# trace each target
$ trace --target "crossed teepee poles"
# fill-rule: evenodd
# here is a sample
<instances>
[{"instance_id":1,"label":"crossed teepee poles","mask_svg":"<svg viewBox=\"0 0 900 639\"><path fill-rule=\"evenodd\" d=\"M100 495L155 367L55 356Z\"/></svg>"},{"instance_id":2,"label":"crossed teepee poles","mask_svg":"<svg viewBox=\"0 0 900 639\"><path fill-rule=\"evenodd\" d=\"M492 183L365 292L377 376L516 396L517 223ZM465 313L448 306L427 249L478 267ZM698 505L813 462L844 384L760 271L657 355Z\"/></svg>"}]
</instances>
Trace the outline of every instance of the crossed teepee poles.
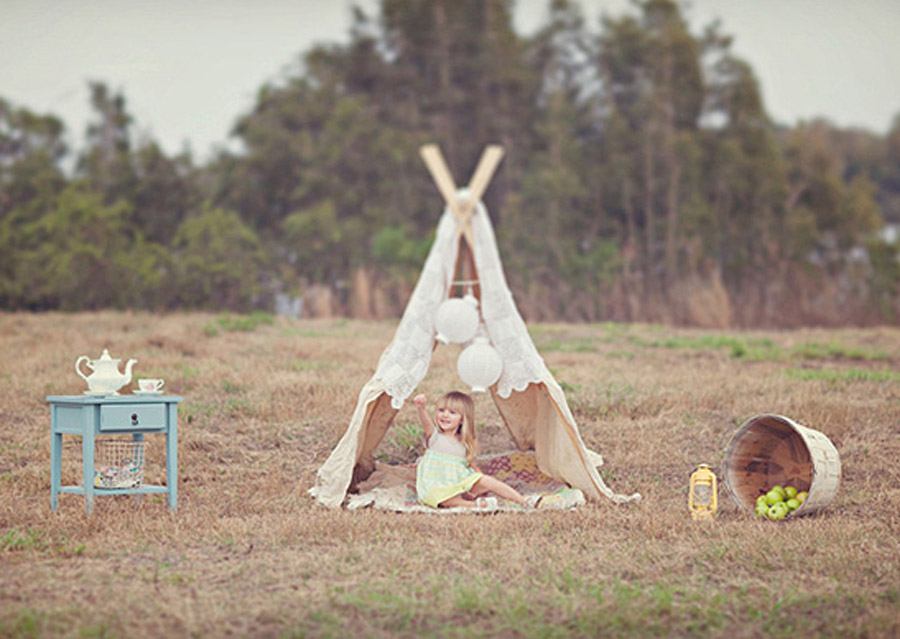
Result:
<instances>
[{"instance_id":1,"label":"crossed teepee poles","mask_svg":"<svg viewBox=\"0 0 900 639\"><path fill-rule=\"evenodd\" d=\"M457 187L438 146L432 143L421 147L420 154L445 201L458 223L458 233L464 236L469 247L475 247L472 237L471 218L477 204L486 190L495 171L504 154L503 147L496 145L486 146L468 185L468 193L461 193Z\"/></svg>"}]
</instances>

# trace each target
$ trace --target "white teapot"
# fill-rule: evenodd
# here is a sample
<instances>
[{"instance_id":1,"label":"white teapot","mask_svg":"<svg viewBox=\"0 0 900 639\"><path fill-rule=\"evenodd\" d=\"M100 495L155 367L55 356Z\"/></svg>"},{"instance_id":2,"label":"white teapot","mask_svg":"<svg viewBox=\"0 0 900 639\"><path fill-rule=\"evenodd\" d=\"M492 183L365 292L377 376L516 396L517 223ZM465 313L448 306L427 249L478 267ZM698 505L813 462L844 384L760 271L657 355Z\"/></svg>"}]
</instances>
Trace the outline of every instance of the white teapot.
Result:
<instances>
[{"instance_id":1,"label":"white teapot","mask_svg":"<svg viewBox=\"0 0 900 639\"><path fill-rule=\"evenodd\" d=\"M93 360L83 355L77 358L75 365L76 372L87 382L90 393L114 394L120 388L130 383L132 378L132 367L138 360L129 358L124 373L119 373L119 365L120 359L110 357L108 350L104 349L100 358ZM80 365L83 360L92 373L86 376L81 370Z\"/></svg>"}]
</instances>

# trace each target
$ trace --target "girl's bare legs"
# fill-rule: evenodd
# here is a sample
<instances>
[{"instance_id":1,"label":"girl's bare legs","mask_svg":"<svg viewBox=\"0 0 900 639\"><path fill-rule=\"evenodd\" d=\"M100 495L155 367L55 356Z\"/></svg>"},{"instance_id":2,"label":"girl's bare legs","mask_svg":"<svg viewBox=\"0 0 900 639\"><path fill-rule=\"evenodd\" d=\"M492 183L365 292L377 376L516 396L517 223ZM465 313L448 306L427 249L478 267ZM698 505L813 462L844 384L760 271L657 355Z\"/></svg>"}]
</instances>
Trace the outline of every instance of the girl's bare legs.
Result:
<instances>
[{"instance_id":1,"label":"girl's bare legs","mask_svg":"<svg viewBox=\"0 0 900 639\"><path fill-rule=\"evenodd\" d=\"M469 491L475 495L480 495L488 492L492 492L503 498L522 505L526 505L526 498L517 491L507 484L489 475L483 475L473 486Z\"/></svg>"},{"instance_id":2,"label":"girl's bare legs","mask_svg":"<svg viewBox=\"0 0 900 639\"><path fill-rule=\"evenodd\" d=\"M459 507L476 508L477 504L475 501L466 499L459 495L452 497L445 500L438 505L441 507Z\"/></svg>"}]
</instances>

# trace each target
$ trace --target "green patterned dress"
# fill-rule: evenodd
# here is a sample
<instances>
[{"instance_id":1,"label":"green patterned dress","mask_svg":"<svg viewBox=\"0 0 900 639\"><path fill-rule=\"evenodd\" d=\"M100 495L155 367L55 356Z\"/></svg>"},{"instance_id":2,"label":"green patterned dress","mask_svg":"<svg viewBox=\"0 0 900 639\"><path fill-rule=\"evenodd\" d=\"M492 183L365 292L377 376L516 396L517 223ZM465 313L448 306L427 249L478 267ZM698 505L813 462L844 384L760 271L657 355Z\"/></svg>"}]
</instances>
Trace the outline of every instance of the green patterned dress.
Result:
<instances>
[{"instance_id":1,"label":"green patterned dress","mask_svg":"<svg viewBox=\"0 0 900 639\"><path fill-rule=\"evenodd\" d=\"M435 431L429 440L425 454L418 463L416 487L419 500L424 504L433 507L437 507L446 500L469 491L482 476L482 473L475 471L469 464L466 458L464 445L455 438Z\"/></svg>"}]
</instances>

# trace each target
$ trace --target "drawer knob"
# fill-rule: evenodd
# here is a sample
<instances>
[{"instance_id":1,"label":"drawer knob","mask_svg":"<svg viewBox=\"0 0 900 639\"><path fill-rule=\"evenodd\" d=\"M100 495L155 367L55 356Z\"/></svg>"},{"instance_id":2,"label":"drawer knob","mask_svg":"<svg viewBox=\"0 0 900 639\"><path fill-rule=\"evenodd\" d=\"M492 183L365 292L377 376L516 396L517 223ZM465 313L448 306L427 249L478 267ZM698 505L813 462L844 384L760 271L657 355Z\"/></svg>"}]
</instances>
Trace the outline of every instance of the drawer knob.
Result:
<instances>
[{"instance_id":1,"label":"drawer knob","mask_svg":"<svg viewBox=\"0 0 900 639\"><path fill-rule=\"evenodd\" d=\"M138 425L139 421L138 414L134 412L131 416L131 421L132 425Z\"/></svg>"}]
</instances>

